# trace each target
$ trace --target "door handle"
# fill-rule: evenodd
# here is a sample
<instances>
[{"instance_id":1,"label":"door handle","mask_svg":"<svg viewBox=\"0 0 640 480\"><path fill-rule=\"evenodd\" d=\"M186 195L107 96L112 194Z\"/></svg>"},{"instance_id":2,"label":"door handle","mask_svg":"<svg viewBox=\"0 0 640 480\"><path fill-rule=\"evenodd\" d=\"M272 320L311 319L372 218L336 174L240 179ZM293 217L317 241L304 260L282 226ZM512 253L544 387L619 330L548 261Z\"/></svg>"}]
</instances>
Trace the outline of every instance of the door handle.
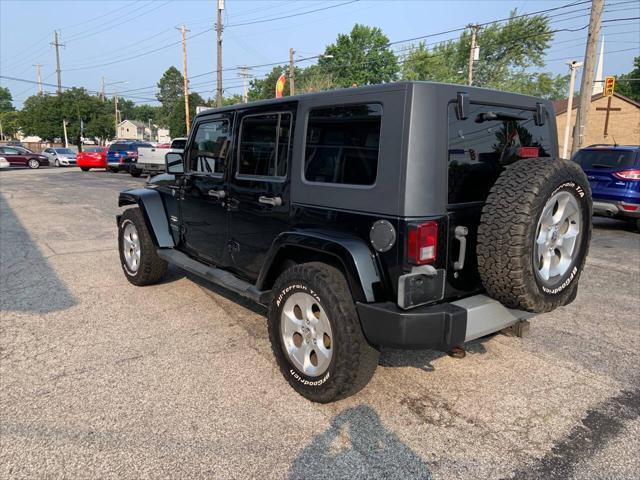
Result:
<instances>
[{"instance_id":1,"label":"door handle","mask_svg":"<svg viewBox=\"0 0 640 480\"><path fill-rule=\"evenodd\" d=\"M226 192L223 190L216 190L212 189L208 191L208 195L211 197L219 199L222 199L226 197Z\"/></svg>"},{"instance_id":2,"label":"door handle","mask_svg":"<svg viewBox=\"0 0 640 480\"><path fill-rule=\"evenodd\" d=\"M258 200L259 202L260 203L270 205L276 207L276 206L280 206L282 205L282 201L281 197L274 197L260 196Z\"/></svg>"},{"instance_id":3,"label":"door handle","mask_svg":"<svg viewBox=\"0 0 640 480\"><path fill-rule=\"evenodd\" d=\"M461 226L456 226L454 232L455 238L459 241L460 245L458 260L454 262L454 270L458 271L464 268L466 249L466 237L468 233L467 227Z\"/></svg>"}]
</instances>

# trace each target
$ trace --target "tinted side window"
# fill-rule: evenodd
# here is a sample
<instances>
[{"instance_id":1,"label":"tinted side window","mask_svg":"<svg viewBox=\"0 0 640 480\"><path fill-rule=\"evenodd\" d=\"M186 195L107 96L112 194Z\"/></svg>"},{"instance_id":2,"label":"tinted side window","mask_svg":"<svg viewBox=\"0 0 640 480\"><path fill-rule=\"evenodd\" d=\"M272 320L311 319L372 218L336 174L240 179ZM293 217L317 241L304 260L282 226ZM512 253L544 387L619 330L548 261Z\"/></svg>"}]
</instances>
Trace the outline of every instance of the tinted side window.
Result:
<instances>
[{"instance_id":1,"label":"tinted side window","mask_svg":"<svg viewBox=\"0 0 640 480\"><path fill-rule=\"evenodd\" d=\"M230 141L230 129L228 120L218 120L204 123L198 125L195 137L189 151L189 170L193 172L208 173L222 175L225 171L227 155Z\"/></svg>"},{"instance_id":2,"label":"tinted side window","mask_svg":"<svg viewBox=\"0 0 640 480\"><path fill-rule=\"evenodd\" d=\"M270 114L246 116L242 120L239 145L238 164L238 176L286 177L290 143L291 121L291 113L275 113Z\"/></svg>"},{"instance_id":3,"label":"tinted side window","mask_svg":"<svg viewBox=\"0 0 640 480\"><path fill-rule=\"evenodd\" d=\"M312 182L359 185L373 185L376 181L378 161L382 110L381 104L363 104L349 106L314 109L309 111L305 152L305 179Z\"/></svg>"},{"instance_id":4,"label":"tinted side window","mask_svg":"<svg viewBox=\"0 0 640 480\"><path fill-rule=\"evenodd\" d=\"M457 118L455 104L450 104L448 108L448 200L450 204L480 201L485 201L491 188L504 168L508 165L527 157L549 157L552 151L551 138L548 121L540 127L535 124L533 111L516 108L471 104L467 118L461 121Z\"/></svg>"}]
</instances>

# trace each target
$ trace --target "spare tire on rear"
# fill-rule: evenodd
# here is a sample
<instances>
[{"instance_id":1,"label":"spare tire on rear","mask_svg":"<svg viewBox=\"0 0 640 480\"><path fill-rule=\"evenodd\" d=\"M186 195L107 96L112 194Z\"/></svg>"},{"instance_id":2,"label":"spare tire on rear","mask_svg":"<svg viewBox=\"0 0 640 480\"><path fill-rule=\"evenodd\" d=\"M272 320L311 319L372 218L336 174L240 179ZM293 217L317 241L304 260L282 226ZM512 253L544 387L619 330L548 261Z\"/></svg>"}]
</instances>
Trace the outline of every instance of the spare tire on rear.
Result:
<instances>
[{"instance_id":1,"label":"spare tire on rear","mask_svg":"<svg viewBox=\"0 0 640 480\"><path fill-rule=\"evenodd\" d=\"M479 273L487 293L508 307L534 312L546 312L571 302L577 293L578 280L585 263L591 236L592 201L589 183L582 169L574 162L549 158L532 158L521 160L507 167L493 186L483 209L478 232L477 254Z\"/></svg>"}]
</instances>

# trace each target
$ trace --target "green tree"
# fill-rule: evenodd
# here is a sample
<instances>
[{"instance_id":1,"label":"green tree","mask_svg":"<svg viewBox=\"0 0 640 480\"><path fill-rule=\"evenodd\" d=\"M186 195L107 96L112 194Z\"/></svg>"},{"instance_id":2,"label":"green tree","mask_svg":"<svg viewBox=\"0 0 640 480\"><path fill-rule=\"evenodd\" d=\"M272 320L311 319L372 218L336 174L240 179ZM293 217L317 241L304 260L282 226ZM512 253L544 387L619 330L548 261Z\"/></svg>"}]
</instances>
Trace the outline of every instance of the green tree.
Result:
<instances>
[{"instance_id":1,"label":"green tree","mask_svg":"<svg viewBox=\"0 0 640 480\"><path fill-rule=\"evenodd\" d=\"M397 79L399 68L397 58L388 45L390 39L378 28L355 24L349 35L343 34L338 35L336 42L326 47L324 54L318 62L320 69L326 74L331 75L333 83L338 87L349 87L353 85L363 85L390 82Z\"/></svg>"},{"instance_id":2,"label":"green tree","mask_svg":"<svg viewBox=\"0 0 640 480\"><path fill-rule=\"evenodd\" d=\"M5 87L0 87L0 112L13 111L15 109L12 103L13 99L11 93L9 89Z\"/></svg>"},{"instance_id":3,"label":"green tree","mask_svg":"<svg viewBox=\"0 0 640 480\"><path fill-rule=\"evenodd\" d=\"M36 135L48 141L54 141L54 138L63 138L63 128L62 124L63 118L60 97L56 96L42 95L35 95L25 99L20 115L20 124L22 133L26 135Z\"/></svg>"},{"instance_id":4,"label":"green tree","mask_svg":"<svg viewBox=\"0 0 640 480\"><path fill-rule=\"evenodd\" d=\"M156 97L162 105L161 115L167 123L170 116L171 116L175 106L182 98L184 95L184 76L173 66L172 66L166 70L157 84L159 90Z\"/></svg>"},{"instance_id":5,"label":"green tree","mask_svg":"<svg viewBox=\"0 0 640 480\"><path fill-rule=\"evenodd\" d=\"M531 67L544 67L544 54L553 38L548 18L542 15L517 18L517 11L513 10L507 23L486 26L478 32L479 60L474 63L473 85L535 95L553 99L565 97L569 76L555 75L548 73L531 73ZM466 83L471 36L466 30L457 40L438 44L429 50L424 43L417 44L408 54L403 65L403 78L410 80L427 80L451 83Z\"/></svg>"},{"instance_id":6,"label":"green tree","mask_svg":"<svg viewBox=\"0 0 640 480\"><path fill-rule=\"evenodd\" d=\"M171 137L180 137L186 135L185 110L184 97L181 97L174 105L171 113L168 118L168 125ZM196 114L196 107L200 105L205 105L205 101L199 94L194 92L189 94L189 104L190 118L192 121Z\"/></svg>"},{"instance_id":7,"label":"green tree","mask_svg":"<svg viewBox=\"0 0 640 480\"><path fill-rule=\"evenodd\" d=\"M146 122L150 121L155 124L163 124L164 120L162 116L160 111L161 107L154 106L146 104L139 105L135 105L133 106L130 119L135 120Z\"/></svg>"},{"instance_id":8,"label":"green tree","mask_svg":"<svg viewBox=\"0 0 640 480\"><path fill-rule=\"evenodd\" d=\"M637 80L640 79L640 56L634 57L634 69L627 74L623 74L616 77L615 91L637 102L640 102L640 81Z\"/></svg>"},{"instance_id":9,"label":"green tree","mask_svg":"<svg viewBox=\"0 0 640 480\"><path fill-rule=\"evenodd\" d=\"M255 78L250 81L248 92L248 97L249 101L253 101L272 98L275 98L275 91L276 83L281 74L286 73L288 69L288 66L276 66L265 77L259 78ZM283 96L290 96L289 81L286 81L284 89ZM296 68L296 75L300 69Z\"/></svg>"},{"instance_id":10,"label":"green tree","mask_svg":"<svg viewBox=\"0 0 640 480\"><path fill-rule=\"evenodd\" d=\"M222 102L222 106L227 106L234 105L240 103L242 103L243 99L242 100L242 95L236 94L232 95L223 97ZM215 99L206 102L207 105L211 106L215 106Z\"/></svg>"},{"instance_id":11,"label":"green tree","mask_svg":"<svg viewBox=\"0 0 640 480\"><path fill-rule=\"evenodd\" d=\"M3 139L10 138L15 138L17 134L20 130L19 112L15 111L0 111L0 123L2 126L2 130L4 137Z\"/></svg>"}]
</instances>

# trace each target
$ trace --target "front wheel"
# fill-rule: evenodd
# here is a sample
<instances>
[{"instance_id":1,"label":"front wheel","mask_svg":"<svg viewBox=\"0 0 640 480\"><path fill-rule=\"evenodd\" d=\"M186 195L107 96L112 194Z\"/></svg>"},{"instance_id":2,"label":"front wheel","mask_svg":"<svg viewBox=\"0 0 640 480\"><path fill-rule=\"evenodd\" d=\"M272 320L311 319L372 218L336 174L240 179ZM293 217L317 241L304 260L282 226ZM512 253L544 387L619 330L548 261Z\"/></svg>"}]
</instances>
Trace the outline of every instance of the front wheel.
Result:
<instances>
[{"instance_id":1,"label":"front wheel","mask_svg":"<svg viewBox=\"0 0 640 480\"><path fill-rule=\"evenodd\" d=\"M87 172L91 169L88 167L80 167L81 171L86 172Z\"/></svg>"},{"instance_id":2,"label":"front wheel","mask_svg":"<svg viewBox=\"0 0 640 480\"><path fill-rule=\"evenodd\" d=\"M282 273L273 287L274 297L270 305L268 316L268 329L273 352L282 373L289 383L300 394L313 402L326 403L347 397L364 388L374 373L378 362L379 352L368 343L364 336L350 291L345 279L340 271L325 264L315 262L293 266Z\"/></svg>"},{"instance_id":3,"label":"front wheel","mask_svg":"<svg viewBox=\"0 0 640 480\"><path fill-rule=\"evenodd\" d=\"M162 279L167 269L167 263L157 255L156 247L147 228L146 223L140 208L126 209L121 218L118 231L119 253L122 267L126 277L133 284L139 286L149 285L157 283Z\"/></svg>"},{"instance_id":4,"label":"front wheel","mask_svg":"<svg viewBox=\"0 0 640 480\"><path fill-rule=\"evenodd\" d=\"M61 165L58 159L56 158L54 162L54 166L57 167L61 167Z\"/></svg>"},{"instance_id":5,"label":"front wheel","mask_svg":"<svg viewBox=\"0 0 640 480\"><path fill-rule=\"evenodd\" d=\"M36 159L30 159L28 162L28 167L32 169L38 169L40 166L40 164L38 160Z\"/></svg>"}]
</instances>

